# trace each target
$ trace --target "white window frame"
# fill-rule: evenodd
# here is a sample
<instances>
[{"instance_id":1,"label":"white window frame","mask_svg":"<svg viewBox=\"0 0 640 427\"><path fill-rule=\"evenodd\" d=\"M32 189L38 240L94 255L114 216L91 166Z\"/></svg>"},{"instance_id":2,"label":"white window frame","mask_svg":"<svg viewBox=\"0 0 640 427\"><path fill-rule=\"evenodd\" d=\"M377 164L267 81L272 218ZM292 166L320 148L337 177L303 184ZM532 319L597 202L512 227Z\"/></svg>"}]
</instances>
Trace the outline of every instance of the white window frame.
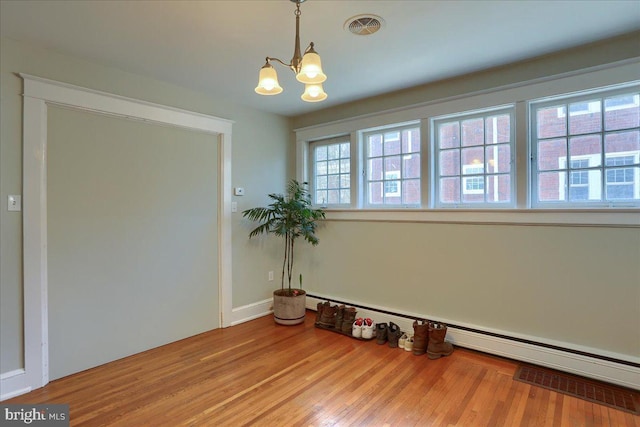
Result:
<instances>
[{"instance_id":1,"label":"white window frame","mask_svg":"<svg viewBox=\"0 0 640 427\"><path fill-rule=\"evenodd\" d=\"M431 162L433 166L433 185L434 205L437 208L503 209L516 207L516 195L515 178L517 173L516 166L516 104L510 104L478 110L464 112L436 117L430 119L432 131L431 144ZM484 122L486 117L508 115L510 122L509 143L502 143L488 144L486 140L486 128L483 140L483 144L465 147L461 146L451 149L439 149L438 125L453 121L463 121L482 118ZM486 162L467 164L463 164L460 154L460 174L440 177L440 169L439 160L441 151L458 150L462 154L462 148L481 147L485 149L489 147L497 147L508 144L510 148L510 173L488 173L484 168ZM487 201L481 202L464 202L461 196L465 194L485 194L488 179L509 175L510 189L509 202L501 202ZM453 203L440 201L440 178L449 178L457 176L460 180L460 191L461 201ZM481 177L484 185L482 190L467 190L467 184L470 179L475 180ZM474 172L469 176L470 170L483 167L483 172L478 174Z\"/></svg>"},{"instance_id":2,"label":"white window frame","mask_svg":"<svg viewBox=\"0 0 640 427\"><path fill-rule=\"evenodd\" d=\"M422 161L420 168L420 176L417 178L405 178L404 169L404 159L415 154L423 156L422 144L418 147L418 151L402 152L402 133L405 131L416 131L419 133L421 142L423 137L420 121L410 121L412 122L393 124L393 125L363 130L359 132L360 136L359 141L361 148L360 152L362 159L361 163L362 175L362 183L358 186L362 188L362 198L361 205L366 208L382 209L405 208L420 208L422 205L422 190L420 196L420 202L416 204L403 203L389 204L384 202L387 197L402 197L402 189L404 181L411 181L416 180L420 181L421 189L424 184L424 176L422 170ZM384 158L397 156L401 158L400 171L389 171L383 170L382 180L371 180L382 183L381 196L384 203L371 203L369 187L370 179L369 181L368 161L372 158L381 158L384 165ZM384 145L385 135L392 134L397 132L399 136L398 141L401 147L399 154L387 155L383 154L379 156L370 157L368 151L368 137L374 135L382 135ZM397 182L397 191L393 192L387 192L386 189L389 181ZM414 149L410 138L408 144L409 149Z\"/></svg>"},{"instance_id":3,"label":"white window frame","mask_svg":"<svg viewBox=\"0 0 640 427\"><path fill-rule=\"evenodd\" d=\"M354 198L353 189L353 180L351 179L354 169L352 143L348 134L343 136L335 137L309 142L308 159L310 171L309 175L304 181L308 183L310 193L312 197L312 204L319 207L328 208L334 207L335 208L351 207ZM323 203L316 200L317 191L329 190L316 188L317 168L317 163L315 157L315 149L319 147L326 147L336 145L340 145L345 144L349 144L349 158L350 169L348 173L349 177L349 187L342 187L341 176L348 174L341 171L340 166L341 161L348 158L340 154L338 158L339 166L338 174L330 174L328 170L326 174L322 174L328 179L330 175L337 175L339 183L338 194L340 203L328 203L328 199ZM344 190L349 190L349 202L342 202L341 192Z\"/></svg>"},{"instance_id":4,"label":"white window frame","mask_svg":"<svg viewBox=\"0 0 640 427\"><path fill-rule=\"evenodd\" d=\"M606 165L606 158L633 155L635 159L639 158L640 151L620 152L605 152L605 135L619 132L640 129L635 127L622 130L605 130L604 117L605 104L604 99L640 91L640 84L633 82L624 84L533 100L528 102L529 120L529 131L530 171L529 177L530 187L530 206L534 208L547 209L600 208L631 207L635 208L640 207L640 200L607 200L606 185L606 174L612 167ZM599 135L601 139L601 153L573 156L571 160L589 158L589 169L585 169L589 174L589 197L586 201L571 200L566 193L569 189L570 184L567 174L572 170L568 167L566 156L560 157L558 168L559 180L566 184L559 186L559 200L539 201L539 174L553 172L553 170L538 170L538 160L537 111L564 103L564 107L558 107L558 118L568 119L566 114L559 114L572 104L593 101L595 97L600 98L599 108L589 107L590 112L600 113L602 117L601 131L595 132L590 132L582 134L570 134L568 121L566 125L566 134L557 138L566 139L568 144L569 138L581 135ZM617 110L629 105L640 107L640 94L634 97L634 103L613 107L608 110ZM579 115L583 112L573 112L569 116ZM634 183L634 195L639 192ZM635 164L630 167L640 166L637 159ZM597 187L593 183L599 181ZM567 144L567 154L569 149Z\"/></svg>"}]
</instances>

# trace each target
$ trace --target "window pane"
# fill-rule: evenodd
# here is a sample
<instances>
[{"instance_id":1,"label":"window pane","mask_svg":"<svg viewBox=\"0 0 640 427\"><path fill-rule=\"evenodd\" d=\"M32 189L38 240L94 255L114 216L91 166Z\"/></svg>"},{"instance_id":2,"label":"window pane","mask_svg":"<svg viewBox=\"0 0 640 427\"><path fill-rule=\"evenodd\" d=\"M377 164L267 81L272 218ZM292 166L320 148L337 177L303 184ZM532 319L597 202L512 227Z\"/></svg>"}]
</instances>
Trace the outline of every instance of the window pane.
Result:
<instances>
[{"instance_id":1,"label":"window pane","mask_svg":"<svg viewBox=\"0 0 640 427\"><path fill-rule=\"evenodd\" d=\"M477 119L464 120L462 123L462 145L465 146L480 145L484 144L484 120L481 118L475 118Z\"/></svg>"},{"instance_id":2,"label":"window pane","mask_svg":"<svg viewBox=\"0 0 640 427\"><path fill-rule=\"evenodd\" d=\"M510 142L511 137L510 116L506 114L501 115L491 116L486 119L486 144L491 144L506 143Z\"/></svg>"},{"instance_id":3,"label":"window pane","mask_svg":"<svg viewBox=\"0 0 640 427\"><path fill-rule=\"evenodd\" d=\"M328 190L328 204L337 204L340 202L339 197L339 191L337 190Z\"/></svg>"},{"instance_id":4,"label":"window pane","mask_svg":"<svg viewBox=\"0 0 640 427\"><path fill-rule=\"evenodd\" d=\"M637 190L640 186L640 167L631 167L627 168L617 168L607 170L606 179L606 196L607 200L636 200L640 199L640 191ZM629 163L636 159L630 158Z\"/></svg>"},{"instance_id":5,"label":"window pane","mask_svg":"<svg viewBox=\"0 0 640 427\"><path fill-rule=\"evenodd\" d=\"M328 178L328 188L331 189L338 189L339 187L340 182L339 175L329 175Z\"/></svg>"},{"instance_id":6,"label":"window pane","mask_svg":"<svg viewBox=\"0 0 640 427\"><path fill-rule=\"evenodd\" d=\"M316 204L325 205L327 202L328 198L327 191L316 191Z\"/></svg>"},{"instance_id":7,"label":"window pane","mask_svg":"<svg viewBox=\"0 0 640 427\"><path fill-rule=\"evenodd\" d=\"M350 190L346 189L344 189L340 191L340 203L347 204L351 203L350 202Z\"/></svg>"},{"instance_id":8,"label":"window pane","mask_svg":"<svg viewBox=\"0 0 640 427\"><path fill-rule=\"evenodd\" d=\"M498 202L505 203L511 201L511 183L509 175L494 175L487 177L486 186L486 200L489 202Z\"/></svg>"},{"instance_id":9,"label":"window pane","mask_svg":"<svg viewBox=\"0 0 640 427\"><path fill-rule=\"evenodd\" d=\"M316 174L319 175L326 175L327 173L327 162L325 161L318 161L320 162L316 162Z\"/></svg>"},{"instance_id":10,"label":"window pane","mask_svg":"<svg viewBox=\"0 0 640 427\"><path fill-rule=\"evenodd\" d=\"M368 180L383 180L383 175L382 158L376 158L368 160Z\"/></svg>"},{"instance_id":11,"label":"window pane","mask_svg":"<svg viewBox=\"0 0 640 427\"><path fill-rule=\"evenodd\" d=\"M601 131L602 124L601 107L601 101L599 99L589 101L570 104L569 109L570 113L569 120L569 127L571 135L599 132Z\"/></svg>"},{"instance_id":12,"label":"window pane","mask_svg":"<svg viewBox=\"0 0 640 427\"><path fill-rule=\"evenodd\" d=\"M399 132L395 132L390 134L385 134L384 144L383 148L385 156L391 155L400 154L401 142L400 144Z\"/></svg>"},{"instance_id":13,"label":"window pane","mask_svg":"<svg viewBox=\"0 0 640 427\"><path fill-rule=\"evenodd\" d=\"M406 153L420 152L420 133L418 129L411 129L409 130L404 130L402 133L402 152Z\"/></svg>"},{"instance_id":14,"label":"window pane","mask_svg":"<svg viewBox=\"0 0 640 427\"><path fill-rule=\"evenodd\" d=\"M439 176L451 176L460 174L460 150L448 150L440 152L439 159Z\"/></svg>"},{"instance_id":15,"label":"window pane","mask_svg":"<svg viewBox=\"0 0 640 427\"><path fill-rule=\"evenodd\" d=\"M329 160L327 164L327 170L328 174L335 174L340 172L340 161L338 160Z\"/></svg>"},{"instance_id":16,"label":"window pane","mask_svg":"<svg viewBox=\"0 0 640 427\"><path fill-rule=\"evenodd\" d=\"M570 171L569 180L569 200L573 202L588 201L597 201L601 200L601 172L599 169L583 170L578 169Z\"/></svg>"},{"instance_id":17,"label":"window pane","mask_svg":"<svg viewBox=\"0 0 640 427\"><path fill-rule=\"evenodd\" d=\"M566 136L566 107L562 105L552 107L544 108L537 110L537 134L538 138L549 138L561 136Z\"/></svg>"},{"instance_id":18,"label":"window pane","mask_svg":"<svg viewBox=\"0 0 640 427\"><path fill-rule=\"evenodd\" d=\"M315 159L318 160L326 160L327 158L327 147L325 146L320 146L315 148Z\"/></svg>"},{"instance_id":19,"label":"window pane","mask_svg":"<svg viewBox=\"0 0 640 427\"><path fill-rule=\"evenodd\" d=\"M368 150L367 148L368 157L373 157L382 156L382 135L378 134L368 136Z\"/></svg>"},{"instance_id":20,"label":"window pane","mask_svg":"<svg viewBox=\"0 0 640 427\"><path fill-rule=\"evenodd\" d=\"M468 148L462 149L462 164L466 166L472 165L476 165L479 170L474 169L474 171L469 172L469 168L463 168L463 174L470 173L483 173L484 169L484 149L481 147L475 147L473 148Z\"/></svg>"},{"instance_id":21,"label":"window pane","mask_svg":"<svg viewBox=\"0 0 640 427\"><path fill-rule=\"evenodd\" d=\"M340 155L340 148L338 144L332 144L327 147L328 155L328 159L331 160L335 159L339 159Z\"/></svg>"},{"instance_id":22,"label":"window pane","mask_svg":"<svg viewBox=\"0 0 640 427\"><path fill-rule=\"evenodd\" d=\"M566 172L544 172L539 174L538 179L538 201L566 201Z\"/></svg>"},{"instance_id":23,"label":"window pane","mask_svg":"<svg viewBox=\"0 0 640 427\"><path fill-rule=\"evenodd\" d=\"M454 148L459 147L460 142L460 138L459 121L441 124L438 126L439 132L439 148L441 149Z\"/></svg>"},{"instance_id":24,"label":"window pane","mask_svg":"<svg viewBox=\"0 0 640 427\"><path fill-rule=\"evenodd\" d=\"M537 153L538 159L538 170L552 170L561 168L561 158L566 162L567 152L566 139L554 139L550 140L539 141Z\"/></svg>"},{"instance_id":25,"label":"window pane","mask_svg":"<svg viewBox=\"0 0 640 427\"><path fill-rule=\"evenodd\" d=\"M384 159L384 167L385 173L392 172L396 172L394 171L400 172L401 168L401 160L400 156L395 156L391 157L388 157ZM400 174L398 174L397 178L401 178Z\"/></svg>"},{"instance_id":26,"label":"window pane","mask_svg":"<svg viewBox=\"0 0 640 427\"><path fill-rule=\"evenodd\" d=\"M346 158L350 158L350 143L343 143L341 144L340 145L340 157L344 159Z\"/></svg>"},{"instance_id":27,"label":"window pane","mask_svg":"<svg viewBox=\"0 0 640 427\"><path fill-rule=\"evenodd\" d=\"M495 145L487 146L486 151L486 156L487 162L486 169L487 173L509 173L511 170L511 154L510 145L506 144L501 144L499 145Z\"/></svg>"},{"instance_id":28,"label":"window pane","mask_svg":"<svg viewBox=\"0 0 640 427\"><path fill-rule=\"evenodd\" d=\"M472 177L468 177L462 178L463 185L462 198L463 203L483 203L485 200L485 180L484 176L474 176Z\"/></svg>"},{"instance_id":29,"label":"window pane","mask_svg":"<svg viewBox=\"0 0 640 427\"><path fill-rule=\"evenodd\" d=\"M439 194L439 198L441 203L460 203L460 177L455 177L453 178L444 178L440 179Z\"/></svg>"},{"instance_id":30,"label":"window pane","mask_svg":"<svg viewBox=\"0 0 640 427\"><path fill-rule=\"evenodd\" d=\"M349 173L350 171L350 159L344 159L340 160L340 173Z\"/></svg>"},{"instance_id":31,"label":"window pane","mask_svg":"<svg viewBox=\"0 0 640 427\"><path fill-rule=\"evenodd\" d=\"M622 95L605 99L605 130L627 129L640 126L640 96L637 94L630 94Z\"/></svg>"},{"instance_id":32,"label":"window pane","mask_svg":"<svg viewBox=\"0 0 640 427\"><path fill-rule=\"evenodd\" d=\"M413 178L420 178L420 154L412 154L403 156L403 177L408 179Z\"/></svg>"},{"instance_id":33,"label":"window pane","mask_svg":"<svg viewBox=\"0 0 640 427\"><path fill-rule=\"evenodd\" d=\"M421 197L420 196L420 179L404 180L402 186L403 204L418 205L420 204Z\"/></svg>"},{"instance_id":34,"label":"window pane","mask_svg":"<svg viewBox=\"0 0 640 427\"><path fill-rule=\"evenodd\" d=\"M350 175L346 174L341 174L340 177L340 186L341 188L346 189L350 188Z\"/></svg>"},{"instance_id":35,"label":"window pane","mask_svg":"<svg viewBox=\"0 0 640 427\"><path fill-rule=\"evenodd\" d=\"M602 147L600 134L597 135L590 135L570 138L569 145L569 152L571 161L582 158L587 158L588 160L586 166L601 166L601 157Z\"/></svg>"},{"instance_id":36,"label":"window pane","mask_svg":"<svg viewBox=\"0 0 640 427\"><path fill-rule=\"evenodd\" d=\"M640 152L640 131L623 132L618 132L606 134L605 139L605 150L606 154L620 152Z\"/></svg>"},{"instance_id":37,"label":"window pane","mask_svg":"<svg viewBox=\"0 0 640 427\"><path fill-rule=\"evenodd\" d=\"M370 204L383 204L384 201L383 196L383 186L382 182L370 182L368 185L368 189L369 195L368 199Z\"/></svg>"},{"instance_id":38,"label":"window pane","mask_svg":"<svg viewBox=\"0 0 640 427\"><path fill-rule=\"evenodd\" d=\"M322 176L318 176L316 179L316 188L321 190L326 189L328 184L326 175Z\"/></svg>"}]
</instances>

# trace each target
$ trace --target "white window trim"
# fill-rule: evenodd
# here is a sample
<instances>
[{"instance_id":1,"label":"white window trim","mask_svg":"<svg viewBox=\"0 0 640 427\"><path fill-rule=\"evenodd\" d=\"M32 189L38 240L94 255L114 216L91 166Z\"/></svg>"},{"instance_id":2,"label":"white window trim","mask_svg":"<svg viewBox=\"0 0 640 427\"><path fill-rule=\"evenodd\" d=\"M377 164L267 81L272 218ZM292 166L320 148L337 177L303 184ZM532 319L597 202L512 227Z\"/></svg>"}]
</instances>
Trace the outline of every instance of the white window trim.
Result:
<instances>
[{"instance_id":1,"label":"white window trim","mask_svg":"<svg viewBox=\"0 0 640 427\"><path fill-rule=\"evenodd\" d=\"M500 209L511 208L517 205L516 177L518 173L516 166L517 158L516 154L517 132L516 122L517 104L508 104L510 105L494 106L479 110L460 112L456 114L430 118L433 129L432 163L436 172L432 178L434 183L435 199L434 206L440 209L460 208L465 209ZM504 175L509 175L511 193L509 202L470 202L446 203L440 201L439 192L439 165L437 161L439 151L437 147L437 124L451 120L462 121L501 114L508 115L510 119L510 155L511 168L514 172L506 173L482 173L482 179ZM480 176L465 177L464 170L477 166L473 164L462 165L460 175L451 175L461 179L461 194L484 194L484 190L466 190L466 183L469 178L476 178ZM485 144L475 146L485 148L493 146L508 145L505 143ZM473 148L474 146L463 147L461 146L457 149Z\"/></svg>"},{"instance_id":2,"label":"white window trim","mask_svg":"<svg viewBox=\"0 0 640 427\"><path fill-rule=\"evenodd\" d=\"M550 201L538 201L538 182L539 174L547 171L539 171L536 165L538 153L533 140L537 138L537 118L534 112L541 109L552 107L557 103L561 103L570 105L579 102L592 100L596 97L606 99L625 94L630 90L635 91L639 90L640 81L636 80L615 85L609 85L587 89L570 93L562 93L558 95L539 98L528 101L529 131L529 143L530 163L528 179L531 183L529 188L530 206L536 209L574 209L592 208L596 209L607 208L613 213L616 209L625 208L639 209L638 202L622 200L618 201L598 200L588 200L583 202L566 200ZM607 168L603 165L594 166L594 172L590 171L589 180L596 179L596 171L600 171L600 188L596 189L597 193L589 194L596 196L600 199L605 188L605 173ZM560 166L559 176L564 179L566 186L560 186L559 191L562 200L569 185L566 173L568 172L566 160L566 156L559 158ZM599 132L593 132L603 136L617 131L606 131L602 123L603 129ZM572 157L576 159L585 158L595 159L594 155L585 155ZM635 101L640 97L635 96L633 106L637 105ZM570 138L577 135L568 135L565 137ZM606 157L615 153L605 153ZM599 160L601 155L595 155ZM604 140L602 147L604 151Z\"/></svg>"},{"instance_id":3,"label":"white window trim","mask_svg":"<svg viewBox=\"0 0 640 427\"><path fill-rule=\"evenodd\" d=\"M640 228L640 209L619 208L613 209L597 209L586 207L578 209L536 209L530 207L532 197L527 180L531 173L531 155L528 143L528 127L521 125L528 122L528 107L527 100L548 97L637 81L640 59L635 58L619 62L513 84L435 100L420 104L383 111L295 129L296 139L296 178L306 180L308 172L307 156L308 142L332 135L351 134L352 143L357 141L358 129L367 129L411 121L421 121L422 154L427 153L426 141L432 132L428 118L511 103L516 103L516 122L522 124L516 127L516 171L516 207L512 209L495 209L488 211L480 209L433 209L432 190L433 180L422 186L424 208L372 210L354 209L358 206L353 199L351 210L337 209L327 211L328 218L359 221L398 221L452 223L590 226ZM352 173L352 188L357 189L362 178L361 173ZM427 156L423 156L422 174L434 174L425 165ZM352 144L352 156L355 156L356 145Z\"/></svg>"}]
</instances>

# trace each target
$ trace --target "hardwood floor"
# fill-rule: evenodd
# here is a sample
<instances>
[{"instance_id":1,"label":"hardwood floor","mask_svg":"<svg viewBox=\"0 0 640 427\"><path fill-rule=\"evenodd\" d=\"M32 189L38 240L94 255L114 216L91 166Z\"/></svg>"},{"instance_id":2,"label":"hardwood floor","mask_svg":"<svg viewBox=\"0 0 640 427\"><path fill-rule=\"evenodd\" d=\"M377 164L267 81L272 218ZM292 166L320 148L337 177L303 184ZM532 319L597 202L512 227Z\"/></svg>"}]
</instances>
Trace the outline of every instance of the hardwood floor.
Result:
<instances>
[{"instance_id":1,"label":"hardwood floor","mask_svg":"<svg viewBox=\"0 0 640 427\"><path fill-rule=\"evenodd\" d=\"M288 327L275 325L269 316L226 329L216 330L158 348L54 381L45 387L2 403L65 403L70 405L71 426L387 426L640 426L640 417L512 380L517 364L512 361L458 348L449 357L433 360L373 342L364 342L314 327L315 313L309 311L304 325Z\"/></svg>"}]
</instances>

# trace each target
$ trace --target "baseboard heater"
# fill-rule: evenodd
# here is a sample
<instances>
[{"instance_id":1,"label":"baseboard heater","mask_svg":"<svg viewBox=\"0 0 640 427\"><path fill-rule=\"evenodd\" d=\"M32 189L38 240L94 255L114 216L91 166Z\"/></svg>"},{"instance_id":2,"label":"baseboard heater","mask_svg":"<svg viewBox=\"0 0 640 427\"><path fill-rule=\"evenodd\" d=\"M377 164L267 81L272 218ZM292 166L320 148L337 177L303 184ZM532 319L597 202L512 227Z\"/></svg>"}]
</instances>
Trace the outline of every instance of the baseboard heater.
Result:
<instances>
[{"instance_id":1,"label":"baseboard heater","mask_svg":"<svg viewBox=\"0 0 640 427\"><path fill-rule=\"evenodd\" d=\"M447 340L458 346L563 371L635 389L640 391L640 363L611 355L601 354L538 341L537 340L511 336L507 334L484 330L473 326L456 324L443 319L430 319L442 321L448 325ZM376 321L388 322L392 321L398 324L402 330L411 332L413 320L426 318L397 312L379 307L373 307L316 294L307 293L307 309L317 310L317 303L327 301L336 304L342 304L358 308L359 317L372 317Z\"/></svg>"},{"instance_id":2,"label":"baseboard heater","mask_svg":"<svg viewBox=\"0 0 640 427\"><path fill-rule=\"evenodd\" d=\"M530 340L482 330L450 323L447 323L447 327L493 337L555 350L579 355L587 357L611 362L638 368L640 368L640 363L620 359L573 349ZM307 294L308 297L331 302L337 304L342 304L374 312L407 319L412 322L421 318L377 308L368 307L363 305L346 302L334 299L329 299L319 296L311 294Z\"/></svg>"}]
</instances>

